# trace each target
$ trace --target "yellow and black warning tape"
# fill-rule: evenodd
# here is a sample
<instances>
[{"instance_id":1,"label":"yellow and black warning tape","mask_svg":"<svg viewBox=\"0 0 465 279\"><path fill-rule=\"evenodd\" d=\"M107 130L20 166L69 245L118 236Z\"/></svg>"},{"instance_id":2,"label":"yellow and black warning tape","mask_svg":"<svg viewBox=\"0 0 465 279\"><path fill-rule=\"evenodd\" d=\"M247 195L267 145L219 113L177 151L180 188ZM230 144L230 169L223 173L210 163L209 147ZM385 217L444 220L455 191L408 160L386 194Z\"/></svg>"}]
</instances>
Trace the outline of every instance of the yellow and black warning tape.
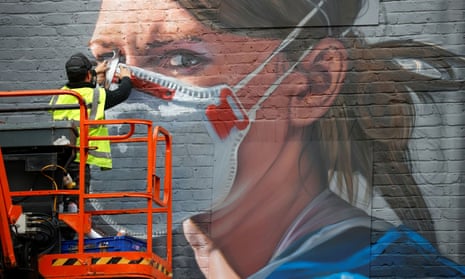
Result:
<instances>
[{"instance_id":1,"label":"yellow and black warning tape","mask_svg":"<svg viewBox=\"0 0 465 279\"><path fill-rule=\"evenodd\" d=\"M81 262L76 258L60 258L58 259L54 259L52 262L52 266L64 266L77 265L81 265Z\"/></svg>"},{"instance_id":2,"label":"yellow and black warning tape","mask_svg":"<svg viewBox=\"0 0 465 279\"><path fill-rule=\"evenodd\" d=\"M141 258L134 260L130 260L126 258L122 257L96 257L92 259L92 265L100 265L123 264L133 264L150 265L154 267L165 275L172 277L172 272L168 270L165 266L149 258ZM82 265L78 258L58 258L53 260L52 261L52 266L56 267L57 266L65 266L78 265Z\"/></svg>"}]
</instances>

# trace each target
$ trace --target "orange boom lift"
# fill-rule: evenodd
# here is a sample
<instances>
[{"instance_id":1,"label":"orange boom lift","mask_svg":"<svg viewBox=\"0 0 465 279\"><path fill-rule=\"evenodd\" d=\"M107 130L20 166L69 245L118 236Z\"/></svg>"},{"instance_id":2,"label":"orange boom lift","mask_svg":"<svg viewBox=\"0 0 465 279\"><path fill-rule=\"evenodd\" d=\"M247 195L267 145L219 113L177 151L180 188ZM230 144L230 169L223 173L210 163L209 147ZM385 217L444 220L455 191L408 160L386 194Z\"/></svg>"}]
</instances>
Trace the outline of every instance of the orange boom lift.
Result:
<instances>
[{"instance_id":1,"label":"orange boom lift","mask_svg":"<svg viewBox=\"0 0 465 279\"><path fill-rule=\"evenodd\" d=\"M29 90L0 92L0 113L8 115L0 120L0 273L0 279L19 278L172 278L172 237L171 136L167 130L147 120L135 119L95 120L88 119L88 105L76 92L68 90ZM114 191L91 193L86 190L84 178L79 180L79 187L70 189L57 182L65 177L66 168L59 163L72 161L78 150L81 157L79 169L80 177L85 177L85 164L89 150L94 147L88 145L90 140L110 140L111 143L138 144L144 146L146 154L140 156L147 159L145 189L137 192L131 184L124 188L133 191ZM93 219L103 215L143 215L146 240L128 235L93 238L87 237L92 228ZM80 113L80 122L50 121L40 125L35 121L16 123L18 113L29 111L50 111L54 109L78 109ZM127 133L100 137L90 136L88 132L91 125L100 125L126 127ZM71 95L76 98L76 105L51 106L38 100L37 104L28 101L61 94ZM27 169L42 174L43 181L34 180L34 186L28 185L22 174L14 173L24 168L14 166L23 157ZM88 206L90 200L123 200L126 208L108 209L96 209ZM78 212L62 212L57 204L68 196L77 197ZM162 226L166 233L161 240L153 239L153 224ZM64 227L74 232L74 238L64 240L60 231ZM27 98L29 105L18 105L14 98ZM157 166L157 152L164 154L159 161ZM164 220L161 225L154 221L160 219ZM62 170L64 174L57 175Z\"/></svg>"}]
</instances>

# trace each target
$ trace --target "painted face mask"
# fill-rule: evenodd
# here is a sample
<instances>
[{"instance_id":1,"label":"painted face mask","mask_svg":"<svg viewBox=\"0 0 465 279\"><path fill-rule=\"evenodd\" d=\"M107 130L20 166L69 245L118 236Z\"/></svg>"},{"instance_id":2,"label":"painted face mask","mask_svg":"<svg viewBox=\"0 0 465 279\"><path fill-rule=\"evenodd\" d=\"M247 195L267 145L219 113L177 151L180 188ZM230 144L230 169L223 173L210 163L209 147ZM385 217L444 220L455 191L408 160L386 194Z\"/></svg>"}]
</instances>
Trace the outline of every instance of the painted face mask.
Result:
<instances>
[{"instance_id":1,"label":"painted face mask","mask_svg":"<svg viewBox=\"0 0 465 279\"><path fill-rule=\"evenodd\" d=\"M173 205L174 221L179 222L185 218L206 210L213 210L222 206L234 182L237 168L237 152L242 141L247 134L251 124L255 119L256 112L264 101L274 92L279 85L310 52L312 45L304 50L299 59L265 90L259 100L247 112L235 94L244 87L254 78L280 53L293 42L300 32L300 28L316 14L324 1L321 1L282 42L264 62L235 86L224 84L208 87L201 87L186 83L175 78L126 64L132 72L132 81L134 89L129 98L124 104L107 111L107 118L141 118L153 120L155 124L165 127L173 136L173 184L174 200ZM134 168L143 167L145 162L138 156L137 151L128 149L125 145L120 145L113 153L114 167ZM114 77L121 62L117 51L109 63L106 81L110 88L115 88ZM125 158L122 163L116 158ZM105 180L97 176L96 180ZM128 164L128 158L133 158Z\"/></svg>"}]
</instances>

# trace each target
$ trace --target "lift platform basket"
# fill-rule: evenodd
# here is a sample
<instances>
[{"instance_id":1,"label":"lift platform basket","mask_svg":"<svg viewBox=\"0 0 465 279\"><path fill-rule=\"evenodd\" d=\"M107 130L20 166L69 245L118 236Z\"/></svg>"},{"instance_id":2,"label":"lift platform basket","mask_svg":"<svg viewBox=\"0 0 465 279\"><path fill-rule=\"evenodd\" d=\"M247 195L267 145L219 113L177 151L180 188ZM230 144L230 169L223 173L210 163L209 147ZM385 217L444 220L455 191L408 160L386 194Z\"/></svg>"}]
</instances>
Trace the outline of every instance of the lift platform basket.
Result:
<instances>
[{"instance_id":1,"label":"lift platform basket","mask_svg":"<svg viewBox=\"0 0 465 279\"><path fill-rule=\"evenodd\" d=\"M146 251L146 243L136 238L129 236L117 236L113 237L108 237L93 239L84 239L84 252L102 252L125 251ZM61 253L73 253L77 252L77 240L69 240L61 242Z\"/></svg>"}]
</instances>

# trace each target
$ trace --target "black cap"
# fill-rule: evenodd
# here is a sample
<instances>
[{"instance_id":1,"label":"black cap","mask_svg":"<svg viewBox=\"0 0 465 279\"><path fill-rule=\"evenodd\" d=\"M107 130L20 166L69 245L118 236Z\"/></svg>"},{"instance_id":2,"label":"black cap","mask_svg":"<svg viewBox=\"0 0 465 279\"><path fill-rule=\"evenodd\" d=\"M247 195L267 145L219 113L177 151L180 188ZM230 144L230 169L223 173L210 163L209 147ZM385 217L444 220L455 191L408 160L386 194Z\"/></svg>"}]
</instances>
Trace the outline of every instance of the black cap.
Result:
<instances>
[{"instance_id":1,"label":"black cap","mask_svg":"<svg viewBox=\"0 0 465 279\"><path fill-rule=\"evenodd\" d=\"M96 62L94 61L89 60L84 54L80 53L77 53L72 55L66 63L65 66L67 75L70 82L80 82L84 80L86 76L88 71L92 69L92 67L96 65Z\"/></svg>"}]
</instances>

